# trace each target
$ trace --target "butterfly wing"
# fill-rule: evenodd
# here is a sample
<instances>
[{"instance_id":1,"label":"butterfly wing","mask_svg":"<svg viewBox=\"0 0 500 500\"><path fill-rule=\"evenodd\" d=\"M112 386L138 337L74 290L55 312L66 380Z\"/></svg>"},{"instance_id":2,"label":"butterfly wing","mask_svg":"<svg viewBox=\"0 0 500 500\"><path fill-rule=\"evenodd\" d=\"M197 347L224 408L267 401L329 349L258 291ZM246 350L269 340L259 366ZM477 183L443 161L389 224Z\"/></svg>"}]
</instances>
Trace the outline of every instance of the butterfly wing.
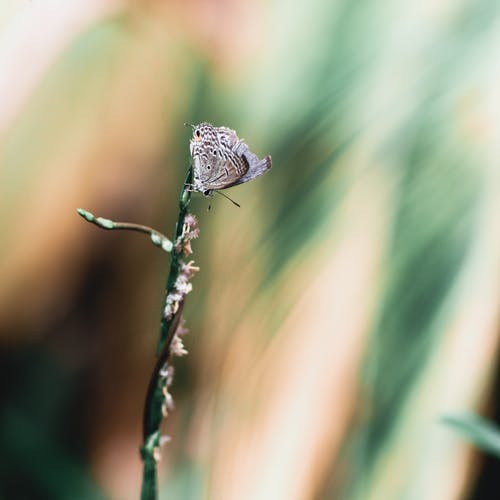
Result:
<instances>
[{"instance_id":1,"label":"butterfly wing","mask_svg":"<svg viewBox=\"0 0 500 500\"><path fill-rule=\"evenodd\" d=\"M214 127L206 122L195 127L193 138L190 143L190 149L193 160L194 186L195 190L205 193L226 188L246 182L264 173L271 168L271 157L267 156L261 160L252 152L244 141L239 139L235 131L226 127Z\"/></svg>"},{"instance_id":2,"label":"butterfly wing","mask_svg":"<svg viewBox=\"0 0 500 500\"><path fill-rule=\"evenodd\" d=\"M237 185L252 180L257 177L264 174L272 167L272 161L269 155L264 158L255 162L250 165L248 171L234 183L231 185Z\"/></svg>"},{"instance_id":3,"label":"butterfly wing","mask_svg":"<svg viewBox=\"0 0 500 500\"><path fill-rule=\"evenodd\" d=\"M230 185L233 186L249 181L267 172L272 166L271 156L267 156L261 160L253 153L243 141L240 141L235 145L234 150L235 154L243 159L248 164L248 168L244 174Z\"/></svg>"},{"instance_id":4,"label":"butterfly wing","mask_svg":"<svg viewBox=\"0 0 500 500\"><path fill-rule=\"evenodd\" d=\"M223 189L231 185L247 172L248 166L247 162L241 157L236 156L229 151L225 154L218 150L215 154L210 154L207 159L197 156L194 159L195 185L198 184L201 186L201 191L210 190L216 190ZM198 178L199 182L195 179Z\"/></svg>"},{"instance_id":5,"label":"butterfly wing","mask_svg":"<svg viewBox=\"0 0 500 500\"><path fill-rule=\"evenodd\" d=\"M235 131L226 127L217 127L216 130L218 140L221 146L225 146L228 150L234 147L238 140L238 137Z\"/></svg>"}]
</instances>

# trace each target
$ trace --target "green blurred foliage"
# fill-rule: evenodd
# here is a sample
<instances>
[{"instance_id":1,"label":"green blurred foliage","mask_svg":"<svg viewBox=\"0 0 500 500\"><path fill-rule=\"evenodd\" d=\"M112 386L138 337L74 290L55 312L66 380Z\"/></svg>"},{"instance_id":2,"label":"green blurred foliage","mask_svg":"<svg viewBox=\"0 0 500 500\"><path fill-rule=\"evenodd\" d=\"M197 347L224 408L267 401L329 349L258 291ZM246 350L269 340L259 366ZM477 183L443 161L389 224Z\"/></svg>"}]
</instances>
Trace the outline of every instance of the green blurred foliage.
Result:
<instances>
[{"instance_id":1,"label":"green blurred foliage","mask_svg":"<svg viewBox=\"0 0 500 500\"><path fill-rule=\"evenodd\" d=\"M50 24L40 26L26 53L53 53L39 73L18 74L7 66L3 99L20 101L12 117L0 115L0 276L1 375L3 400L0 427L0 498L59 499L138 498L141 472L139 453L142 404L154 354L168 263L160 252L136 235L108 234L84 225L73 210L80 205L101 216L149 224L170 235L176 218L176 200L189 160L187 122L207 121L236 129L258 155L272 154L273 171L230 192L242 206L241 210L215 197L211 213L201 195L192 201L192 211L200 217L201 237L193 244L195 261L201 268L185 307L190 355L177 361L173 392L177 407L166 421L165 432L172 436L160 463L163 498L266 499L494 499L499 487L484 488L489 469L439 421L446 414L468 411L494 414L500 294L500 174L498 167L499 3L490 1L468 2L313 1L306 4L277 1L258 4L130 2L103 9L88 2L89 22L62 35L58 51L51 50ZM0 49L9 50L31 6L24 5L5 12ZM67 17L78 3L58 7Z\"/></svg>"}]
</instances>

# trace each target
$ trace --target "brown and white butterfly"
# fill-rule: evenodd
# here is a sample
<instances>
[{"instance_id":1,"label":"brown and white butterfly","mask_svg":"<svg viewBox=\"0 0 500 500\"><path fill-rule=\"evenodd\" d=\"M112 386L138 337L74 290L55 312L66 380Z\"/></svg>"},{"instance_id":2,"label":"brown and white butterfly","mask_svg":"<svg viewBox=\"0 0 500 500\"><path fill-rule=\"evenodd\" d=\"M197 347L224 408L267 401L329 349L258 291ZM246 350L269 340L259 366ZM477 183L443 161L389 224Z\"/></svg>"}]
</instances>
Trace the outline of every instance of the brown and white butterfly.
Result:
<instances>
[{"instance_id":1,"label":"brown and white butterfly","mask_svg":"<svg viewBox=\"0 0 500 500\"><path fill-rule=\"evenodd\" d=\"M262 160L251 151L246 143L238 137L235 131L225 127L215 127L209 123L205 122L197 125L190 125L193 130L193 136L190 141L190 150L193 161L193 182L192 189L209 196L215 191L231 187L251 180L267 172L272 167L271 156L265 156Z\"/></svg>"}]
</instances>

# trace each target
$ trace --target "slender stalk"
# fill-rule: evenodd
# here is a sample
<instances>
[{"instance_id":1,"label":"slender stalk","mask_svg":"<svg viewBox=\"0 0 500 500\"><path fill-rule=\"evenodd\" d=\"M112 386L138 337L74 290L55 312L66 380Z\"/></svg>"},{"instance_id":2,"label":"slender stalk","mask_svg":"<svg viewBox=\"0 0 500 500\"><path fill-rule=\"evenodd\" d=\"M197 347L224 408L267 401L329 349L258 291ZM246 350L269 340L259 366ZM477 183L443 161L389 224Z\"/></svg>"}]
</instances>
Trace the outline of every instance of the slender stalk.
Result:
<instances>
[{"instance_id":1,"label":"slender stalk","mask_svg":"<svg viewBox=\"0 0 500 500\"><path fill-rule=\"evenodd\" d=\"M162 374L169 360L172 341L180 322L184 301L182 300L178 305L177 311L170 318L163 312L160 327L160 332L157 349L157 360L149 382L144 406L143 421L143 445L141 449L141 456L143 460L143 478L141 494L141 500L156 500L158 496L157 471L156 465L159 458L159 451L161 444L160 426L163 418L163 409L165 402L165 396L163 392L165 385L165 380ZM180 196L178 221L177 219L174 242L182 244L184 223L191 196L190 186L192 179L192 169L189 168ZM166 306L168 297L175 289L177 280L181 272L182 262L180 258L182 253L179 247L173 249L171 256L171 262L166 287Z\"/></svg>"},{"instance_id":2,"label":"slender stalk","mask_svg":"<svg viewBox=\"0 0 500 500\"><path fill-rule=\"evenodd\" d=\"M143 420L143 442L140 451L143 462L143 479L141 493L141 500L158 500L157 470L157 463L160 457L160 448L163 441L169 439L161 436L160 425L167 412L172 406L172 400L168 388L172 381L173 371L169 364L171 354L180 356L186 353L180 338L183 329L181 319L185 295L191 291L189 280L198 269L191 261L186 264L181 258L192 253L190 240L198 236L198 228L196 218L187 212L191 197L192 170L190 166L185 179L179 201L179 212L173 242L159 232L147 226L125 222L117 222L101 217L96 217L86 210L80 208L76 211L87 221L105 230L129 230L144 233L150 236L152 243L171 254L170 268L166 286L165 306L162 313L157 351L157 359L150 378L144 405Z\"/></svg>"},{"instance_id":3,"label":"slender stalk","mask_svg":"<svg viewBox=\"0 0 500 500\"><path fill-rule=\"evenodd\" d=\"M178 219L176 225L175 236L174 241L178 241L182 236L184 221L186 215L192 192L189 188L192 183L192 168L189 168L184 182L179 201L179 210ZM172 252L170 268L166 286L167 294L173 289L176 280L180 272L180 252L176 251ZM157 351L158 355L162 350L163 346L167 338L169 328L174 319L173 317L170 321L166 319L165 315L162 315L160 327L160 334L158 342Z\"/></svg>"},{"instance_id":4,"label":"slender stalk","mask_svg":"<svg viewBox=\"0 0 500 500\"><path fill-rule=\"evenodd\" d=\"M77 211L79 215L89 222L103 229L110 230L129 230L148 234L153 244L160 247L167 252L171 252L173 247L172 243L166 236L159 232L148 226L133 223L123 222L117 222L101 217L96 217L90 212L79 207Z\"/></svg>"}]
</instances>

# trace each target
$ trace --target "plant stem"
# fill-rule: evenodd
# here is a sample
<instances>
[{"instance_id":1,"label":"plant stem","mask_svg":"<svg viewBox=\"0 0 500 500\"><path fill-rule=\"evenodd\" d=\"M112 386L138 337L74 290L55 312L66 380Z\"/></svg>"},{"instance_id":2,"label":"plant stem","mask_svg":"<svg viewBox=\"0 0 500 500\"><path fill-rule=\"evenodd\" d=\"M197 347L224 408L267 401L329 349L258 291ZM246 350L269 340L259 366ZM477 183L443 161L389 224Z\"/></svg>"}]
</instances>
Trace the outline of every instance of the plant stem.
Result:
<instances>
[{"instance_id":1,"label":"plant stem","mask_svg":"<svg viewBox=\"0 0 500 500\"><path fill-rule=\"evenodd\" d=\"M96 217L90 212L79 207L77 211L79 215L89 222L103 229L110 230L129 230L148 234L153 244L160 247L167 252L171 252L173 247L172 242L165 236L152 228L148 226L126 222L117 222L101 217Z\"/></svg>"},{"instance_id":2,"label":"plant stem","mask_svg":"<svg viewBox=\"0 0 500 500\"><path fill-rule=\"evenodd\" d=\"M145 401L143 417L143 445L141 449L141 455L143 462L143 478L141 494L141 500L158 500L157 468L156 468L161 440L160 426L163 418L162 408L164 403L163 387L165 383L161 373L169 359L171 343L180 321L183 307L183 300L174 315L169 318L162 312L160 331L157 349L157 359L149 383ZM189 186L192 181L192 168L189 168L182 189L179 202L179 211L174 240L175 244L182 238L184 222L191 196ZM175 247L171 253L171 262L166 287L166 297L174 290L176 281L179 275L181 267L181 251Z\"/></svg>"}]
</instances>

